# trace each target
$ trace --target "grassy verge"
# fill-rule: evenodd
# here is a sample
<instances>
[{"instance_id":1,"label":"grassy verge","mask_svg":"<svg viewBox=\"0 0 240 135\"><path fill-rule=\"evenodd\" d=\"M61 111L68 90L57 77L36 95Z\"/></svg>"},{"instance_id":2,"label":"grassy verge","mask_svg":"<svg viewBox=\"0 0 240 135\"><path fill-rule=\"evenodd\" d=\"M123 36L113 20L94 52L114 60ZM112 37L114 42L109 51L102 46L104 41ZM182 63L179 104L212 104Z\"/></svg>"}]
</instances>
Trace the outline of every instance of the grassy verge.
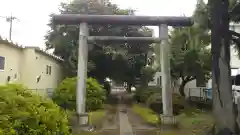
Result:
<instances>
[{"instance_id":1,"label":"grassy verge","mask_svg":"<svg viewBox=\"0 0 240 135\"><path fill-rule=\"evenodd\" d=\"M152 110L148 108L137 104L133 104L133 112L140 116L143 120L145 122L152 125L158 125L160 122L160 120L157 114L152 111Z\"/></svg>"},{"instance_id":2,"label":"grassy verge","mask_svg":"<svg viewBox=\"0 0 240 135\"><path fill-rule=\"evenodd\" d=\"M89 115L89 124L92 125L97 125L101 123L105 115L105 110L97 110L99 111L90 112Z\"/></svg>"},{"instance_id":3,"label":"grassy verge","mask_svg":"<svg viewBox=\"0 0 240 135\"><path fill-rule=\"evenodd\" d=\"M95 126L97 128L101 128L102 122L105 116L105 110L98 110L96 111L91 112L87 113L89 114L89 124ZM80 127L76 126L77 123L76 118L77 120L76 115L76 113L72 111L68 111L69 118L71 122L72 130L73 128L73 135L80 135L78 134L85 135L96 135L94 134L98 135L98 132L83 132L78 128Z\"/></svg>"},{"instance_id":4,"label":"grassy verge","mask_svg":"<svg viewBox=\"0 0 240 135\"><path fill-rule=\"evenodd\" d=\"M92 132L90 131L91 132L86 131L82 131L79 133L73 135L117 135L116 133L118 133L118 130L117 130L113 132L117 132L113 134L110 134L107 132L99 130L101 127L103 123L103 121L107 119L109 115L112 115L116 113L116 111L115 107L109 106L105 106L105 109L104 110L100 110L92 112L89 112L89 124L92 125L96 126L97 130ZM108 114L107 115L106 117L106 112L107 113L110 113Z\"/></svg>"},{"instance_id":5,"label":"grassy verge","mask_svg":"<svg viewBox=\"0 0 240 135\"><path fill-rule=\"evenodd\" d=\"M194 115L189 116L184 114L179 114L181 115L176 116L179 123L179 128L170 130L162 131L158 129L154 130L140 131L136 132L136 135L202 135L206 134L207 130L208 132L211 127L213 122L213 119L210 114L203 113L199 113Z\"/></svg>"},{"instance_id":6,"label":"grassy verge","mask_svg":"<svg viewBox=\"0 0 240 135\"><path fill-rule=\"evenodd\" d=\"M156 131L155 133L149 134L147 135L199 135L206 134L207 130L208 132L212 126L213 122L213 119L210 113L198 112L200 113L195 113L192 115L187 115L184 113L181 114L177 116L177 120L179 124L179 128L173 130L167 131Z\"/></svg>"},{"instance_id":7,"label":"grassy verge","mask_svg":"<svg viewBox=\"0 0 240 135\"><path fill-rule=\"evenodd\" d=\"M188 131L190 135L190 133L198 135L201 134L203 134L203 132L209 130L211 128L214 121L213 118L210 113L200 112L198 113L194 113L193 115L189 116L185 114L180 114L182 115L177 116L177 118L179 122L180 130L182 129L184 131ZM186 135L188 135L187 133Z\"/></svg>"}]
</instances>

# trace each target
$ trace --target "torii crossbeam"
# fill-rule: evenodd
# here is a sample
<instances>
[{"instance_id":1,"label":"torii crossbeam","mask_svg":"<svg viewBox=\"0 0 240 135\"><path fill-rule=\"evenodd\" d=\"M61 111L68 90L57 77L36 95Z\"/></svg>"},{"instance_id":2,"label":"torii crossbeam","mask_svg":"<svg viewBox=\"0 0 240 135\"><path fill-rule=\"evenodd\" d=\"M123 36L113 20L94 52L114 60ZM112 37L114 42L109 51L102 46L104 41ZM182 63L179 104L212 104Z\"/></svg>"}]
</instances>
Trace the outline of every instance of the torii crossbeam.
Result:
<instances>
[{"instance_id":1,"label":"torii crossbeam","mask_svg":"<svg viewBox=\"0 0 240 135\"><path fill-rule=\"evenodd\" d=\"M99 24L104 25L108 24L123 25L141 25L154 26L158 26L161 24L165 24L169 26L188 26L192 25L192 21L190 17L184 17L164 16L140 16L120 15L90 15L70 14L63 14L61 15L57 15L53 16L53 22L57 24L78 24L82 22L84 22L90 24Z\"/></svg>"}]
</instances>

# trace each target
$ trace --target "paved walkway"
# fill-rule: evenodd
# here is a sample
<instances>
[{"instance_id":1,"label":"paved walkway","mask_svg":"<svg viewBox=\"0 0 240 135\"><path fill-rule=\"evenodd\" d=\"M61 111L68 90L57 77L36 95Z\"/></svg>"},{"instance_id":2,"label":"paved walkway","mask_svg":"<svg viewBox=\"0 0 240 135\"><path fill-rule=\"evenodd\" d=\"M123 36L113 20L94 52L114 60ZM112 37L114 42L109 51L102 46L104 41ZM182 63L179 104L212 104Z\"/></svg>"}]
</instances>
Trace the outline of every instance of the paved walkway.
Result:
<instances>
[{"instance_id":1,"label":"paved walkway","mask_svg":"<svg viewBox=\"0 0 240 135\"><path fill-rule=\"evenodd\" d=\"M133 132L132 127L128 119L128 117L127 113L123 111L125 108L124 106L119 105L119 119L120 131L120 135L133 135Z\"/></svg>"}]
</instances>

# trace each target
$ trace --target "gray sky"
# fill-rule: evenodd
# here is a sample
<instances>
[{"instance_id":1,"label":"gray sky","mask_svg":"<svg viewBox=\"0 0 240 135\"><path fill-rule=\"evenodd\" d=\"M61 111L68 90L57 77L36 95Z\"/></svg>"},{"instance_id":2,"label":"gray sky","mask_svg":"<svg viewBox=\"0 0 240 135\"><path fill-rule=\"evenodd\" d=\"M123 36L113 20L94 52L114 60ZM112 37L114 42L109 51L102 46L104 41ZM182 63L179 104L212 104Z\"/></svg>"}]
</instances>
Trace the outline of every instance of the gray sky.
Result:
<instances>
[{"instance_id":1,"label":"gray sky","mask_svg":"<svg viewBox=\"0 0 240 135\"><path fill-rule=\"evenodd\" d=\"M17 17L20 21L15 21L13 24L13 28L12 39L13 41L25 46L35 46L44 47L44 36L48 29L47 23L49 22L49 13L58 13L58 6L61 1L71 1L69 0L0 0L1 5L0 6L0 16L10 16L12 11L13 16ZM165 16L180 16L182 15L191 16L196 4L196 0L110 0L114 3L118 5L122 8L131 8L137 10L137 15ZM8 38L9 32L9 24L2 18L0 18L0 36ZM156 34L157 28L154 28Z\"/></svg>"}]
</instances>

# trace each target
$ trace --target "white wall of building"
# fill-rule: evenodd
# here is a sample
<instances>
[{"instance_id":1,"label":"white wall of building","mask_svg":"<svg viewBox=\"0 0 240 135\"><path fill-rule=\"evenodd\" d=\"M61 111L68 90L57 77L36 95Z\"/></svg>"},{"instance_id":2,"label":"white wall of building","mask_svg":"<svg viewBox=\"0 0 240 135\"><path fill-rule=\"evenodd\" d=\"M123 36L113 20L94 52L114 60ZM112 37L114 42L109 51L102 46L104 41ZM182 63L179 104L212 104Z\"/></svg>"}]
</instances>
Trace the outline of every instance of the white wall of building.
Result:
<instances>
[{"instance_id":1,"label":"white wall of building","mask_svg":"<svg viewBox=\"0 0 240 135\"><path fill-rule=\"evenodd\" d=\"M161 74L162 76L161 72L156 72L156 75L155 73L153 81L149 82L148 85L149 86L161 86Z\"/></svg>"}]
</instances>

